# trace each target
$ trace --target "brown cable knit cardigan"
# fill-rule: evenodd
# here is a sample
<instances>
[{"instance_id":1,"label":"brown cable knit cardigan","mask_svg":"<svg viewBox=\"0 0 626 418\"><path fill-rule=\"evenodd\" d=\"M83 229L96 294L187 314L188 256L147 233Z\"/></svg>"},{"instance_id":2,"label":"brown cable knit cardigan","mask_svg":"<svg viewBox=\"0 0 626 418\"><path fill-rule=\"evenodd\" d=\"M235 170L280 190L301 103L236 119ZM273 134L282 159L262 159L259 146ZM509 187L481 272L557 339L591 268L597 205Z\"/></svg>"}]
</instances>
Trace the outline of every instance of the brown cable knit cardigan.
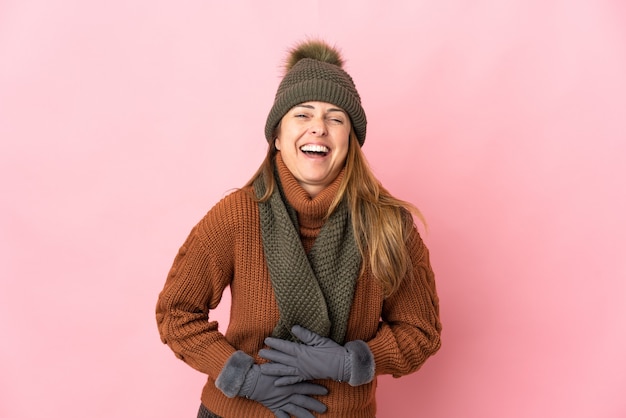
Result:
<instances>
[{"instance_id":1,"label":"brown cable knit cardigan","mask_svg":"<svg viewBox=\"0 0 626 418\"><path fill-rule=\"evenodd\" d=\"M175 259L157 303L156 316L162 341L168 344L178 358L209 376L200 400L209 410L222 417L270 418L275 415L260 403L240 397L229 398L213 385L227 359L237 350L242 350L262 362L257 353L263 346L264 337L270 336L279 318L279 314L263 252L257 203L251 198L253 190L237 190L217 203L192 230ZM346 341L361 339L366 342L374 355L377 374L390 374L397 377L416 371L440 346L439 304L427 250L415 228L408 242L412 255L414 278L405 280L400 289L390 297L384 298L382 289L368 268L358 279L348 322ZM332 184L313 199L303 190L284 164L279 152L276 159L280 178L288 203L297 211L302 241L306 252L310 250L323 224L323 218L339 186L343 172ZM318 397L328 408L324 418L372 418L376 412L376 379L371 383L355 387L348 384L326 380L319 382L329 389L329 395ZM219 333L217 322L206 320L220 301L223 291L228 285L231 290L231 312L229 325L225 334Z\"/></svg>"}]
</instances>

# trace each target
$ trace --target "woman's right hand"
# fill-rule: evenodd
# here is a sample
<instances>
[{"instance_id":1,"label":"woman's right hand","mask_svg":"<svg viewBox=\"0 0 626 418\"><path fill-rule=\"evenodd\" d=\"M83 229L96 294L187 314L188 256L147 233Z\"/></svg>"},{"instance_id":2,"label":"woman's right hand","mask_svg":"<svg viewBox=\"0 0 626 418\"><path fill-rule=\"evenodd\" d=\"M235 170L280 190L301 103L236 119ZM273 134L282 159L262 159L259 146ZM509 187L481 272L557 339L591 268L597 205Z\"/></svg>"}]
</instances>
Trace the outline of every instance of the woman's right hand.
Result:
<instances>
[{"instance_id":1,"label":"woman's right hand","mask_svg":"<svg viewBox=\"0 0 626 418\"><path fill-rule=\"evenodd\" d=\"M321 402L307 395L326 395L328 391L325 387L317 384L306 382L297 383L284 386L276 386L275 381L281 377L262 374L260 365L255 364L250 369L247 374L243 385L238 395L260 402L274 413L277 418L288 418L292 415L298 418L315 418L308 410L323 413L326 411L326 406Z\"/></svg>"},{"instance_id":2,"label":"woman's right hand","mask_svg":"<svg viewBox=\"0 0 626 418\"><path fill-rule=\"evenodd\" d=\"M236 396L244 397L261 403L273 412L277 418L288 418L292 415L298 418L314 418L310 411L324 413L327 408L323 403L311 397L310 395L325 395L329 392L324 386L308 382L301 382L285 385L277 386L276 381L282 377L262 373L262 367L254 363L254 359L243 351L237 351L230 356L216 380L215 384L226 396L232 398Z\"/></svg>"}]
</instances>

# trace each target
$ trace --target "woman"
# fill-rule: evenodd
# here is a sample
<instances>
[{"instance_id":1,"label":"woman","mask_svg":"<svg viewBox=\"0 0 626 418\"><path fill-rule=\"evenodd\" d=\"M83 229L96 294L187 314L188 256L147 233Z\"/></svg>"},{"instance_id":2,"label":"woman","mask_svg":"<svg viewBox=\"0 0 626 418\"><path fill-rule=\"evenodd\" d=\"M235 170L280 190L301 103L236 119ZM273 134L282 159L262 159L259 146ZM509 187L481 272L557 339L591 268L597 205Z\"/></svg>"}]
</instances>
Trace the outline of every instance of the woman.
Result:
<instances>
[{"instance_id":1,"label":"woman","mask_svg":"<svg viewBox=\"0 0 626 418\"><path fill-rule=\"evenodd\" d=\"M428 254L410 214L420 215L414 207L391 196L371 174L361 150L366 134L366 117L352 79L344 70L339 52L321 41L307 41L292 50L265 127L269 148L264 162L248 184L218 202L194 228L179 251L158 300L156 312L160 335L180 359L208 376L198 417L316 417L374 417L376 413L376 375L389 374L398 377L416 371L440 346L439 304ZM219 333L217 323L207 320L228 285L231 290L231 314L227 332Z\"/></svg>"}]
</instances>

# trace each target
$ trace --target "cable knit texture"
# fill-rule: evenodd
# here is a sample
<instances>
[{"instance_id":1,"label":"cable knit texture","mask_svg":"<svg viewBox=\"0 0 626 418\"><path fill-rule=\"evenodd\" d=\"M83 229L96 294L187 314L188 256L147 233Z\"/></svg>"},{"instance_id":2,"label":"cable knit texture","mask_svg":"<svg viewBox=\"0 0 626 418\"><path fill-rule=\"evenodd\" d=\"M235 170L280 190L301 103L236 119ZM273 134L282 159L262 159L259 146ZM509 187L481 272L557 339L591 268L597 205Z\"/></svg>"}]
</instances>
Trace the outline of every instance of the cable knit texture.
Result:
<instances>
[{"instance_id":1,"label":"cable knit texture","mask_svg":"<svg viewBox=\"0 0 626 418\"><path fill-rule=\"evenodd\" d=\"M215 205L192 230L177 254L157 303L156 318L161 338L180 359L209 377L200 397L204 405L215 414L225 417L274 417L273 413L258 402L239 397L228 398L215 385L215 380L232 354L239 349L253 357L258 364L265 361L257 356L265 338L271 335L279 320L280 315L264 254L260 225L259 206L252 197L254 191L250 188L232 193ZM358 277L345 333L345 341L364 340L374 356L376 375L387 374L399 377L416 371L440 346L439 304L428 252L415 228L406 243L412 255L413 274L405 279L398 291L385 299L383 290L368 268ZM278 174L288 203L297 212L300 236L306 253L310 252L324 222L323 218L334 196L332 186L312 199L303 190L284 165L279 153L277 157ZM322 416L329 418L370 418L375 416L375 405L376 378L372 382L358 386L326 380L319 382L329 389L329 395L318 397L329 408ZM225 333L221 333L210 311L218 306L224 291L229 285L231 294L231 312L229 325Z\"/></svg>"}]
</instances>

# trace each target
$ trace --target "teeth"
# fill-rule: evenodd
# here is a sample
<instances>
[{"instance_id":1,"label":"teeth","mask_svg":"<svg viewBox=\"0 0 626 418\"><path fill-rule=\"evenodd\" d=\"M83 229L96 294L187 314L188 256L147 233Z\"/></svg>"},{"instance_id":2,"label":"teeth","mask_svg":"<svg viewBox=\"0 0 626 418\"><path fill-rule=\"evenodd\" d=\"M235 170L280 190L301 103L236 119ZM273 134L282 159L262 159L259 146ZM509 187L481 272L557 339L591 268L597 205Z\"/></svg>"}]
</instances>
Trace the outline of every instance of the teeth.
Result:
<instances>
[{"instance_id":1,"label":"teeth","mask_svg":"<svg viewBox=\"0 0 626 418\"><path fill-rule=\"evenodd\" d=\"M314 152L325 153L329 152L329 148L325 146L321 145L308 144L301 147L301 151L306 152Z\"/></svg>"}]
</instances>

